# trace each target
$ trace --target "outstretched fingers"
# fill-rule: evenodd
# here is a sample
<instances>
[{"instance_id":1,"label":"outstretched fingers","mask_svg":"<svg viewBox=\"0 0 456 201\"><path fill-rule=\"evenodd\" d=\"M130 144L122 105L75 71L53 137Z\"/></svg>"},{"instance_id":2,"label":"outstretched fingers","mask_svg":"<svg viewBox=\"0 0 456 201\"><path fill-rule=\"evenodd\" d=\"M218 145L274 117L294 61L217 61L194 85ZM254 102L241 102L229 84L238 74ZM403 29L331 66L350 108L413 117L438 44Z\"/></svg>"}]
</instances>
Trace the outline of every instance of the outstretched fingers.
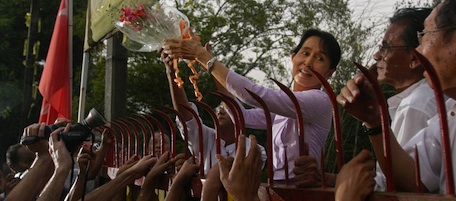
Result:
<instances>
[{"instance_id":1,"label":"outstretched fingers","mask_svg":"<svg viewBox=\"0 0 456 201\"><path fill-rule=\"evenodd\" d=\"M262 162L261 157L261 153L260 149L257 144L258 144L257 141L256 136L252 135L249 136L249 137L251 144L249 152L245 159L247 162L251 162L257 167L261 168ZM244 138L244 142L245 144L245 140ZM244 148L245 150L245 147Z\"/></svg>"},{"instance_id":2,"label":"outstretched fingers","mask_svg":"<svg viewBox=\"0 0 456 201\"><path fill-rule=\"evenodd\" d=\"M238 138L238 144L236 152L236 155L243 156L241 157L235 157L234 164L232 165L241 164L242 164L245 158L244 156L246 156L245 137L245 135L239 135ZM256 145L256 142L255 143Z\"/></svg>"}]
</instances>

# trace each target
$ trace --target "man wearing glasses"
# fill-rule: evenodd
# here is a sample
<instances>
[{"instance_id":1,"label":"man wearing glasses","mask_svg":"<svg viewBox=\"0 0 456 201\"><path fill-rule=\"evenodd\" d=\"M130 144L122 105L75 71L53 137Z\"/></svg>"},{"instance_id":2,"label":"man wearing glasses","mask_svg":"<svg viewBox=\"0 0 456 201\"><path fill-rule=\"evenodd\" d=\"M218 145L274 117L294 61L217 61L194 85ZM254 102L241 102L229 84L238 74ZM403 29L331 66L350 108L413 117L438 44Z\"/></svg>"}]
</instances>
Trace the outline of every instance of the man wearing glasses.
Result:
<instances>
[{"instance_id":1,"label":"man wearing glasses","mask_svg":"<svg viewBox=\"0 0 456 201\"><path fill-rule=\"evenodd\" d=\"M424 20L430 13L432 9L423 9L405 8L399 10L389 19L390 23L386 30L381 44L378 51L373 55L376 62L373 67L376 68L377 76L378 81L393 86L398 93L388 99L388 107L391 120L391 128L399 144L403 146L420 130L427 126L427 121L435 115L437 111L434 94L423 76L424 68L422 68L414 55L413 51L419 44L416 32L424 29L423 24ZM376 191L386 191L386 179L377 163L377 175L375 179L377 184Z\"/></svg>"},{"instance_id":2,"label":"man wearing glasses","mask_svg":"<svg viewBox=\"0 0 456 201\"><path fill-rule=\"evenodd\" d=\"M426 190L432 192L454 194L454 174L456 166L456 88L456 44L456 0L445 0L438 5L425 20L423 32L419 33L421 40L420 45L415 49L427 58L438 76L443 92L449 98L446 102L446 116L448 120L449 142L452 162L446 163L442 155L443 148L441 134L439 116L437 115L428 121L428 126L421 130L402 148L392 136L390 143L391 148L392 180L397 191L404 191L417 192L420 186L415 184L417 172L413 156L415 148L419 156L420 178ZM373 93L368 81L361 74L349 80L336 99L352 115L365 123L366 127L370 129L379 128L381 121L379 115L378 104L373 98ZM382 135L370 135L369 138L372 143L376 156L384 155ZM386 161L379 158L379 162L382 167L386 167ZM428 73L424 71L424 76L428 79ZM376 129L376 133L382 130Z\"/></svg>"}]
</instances>

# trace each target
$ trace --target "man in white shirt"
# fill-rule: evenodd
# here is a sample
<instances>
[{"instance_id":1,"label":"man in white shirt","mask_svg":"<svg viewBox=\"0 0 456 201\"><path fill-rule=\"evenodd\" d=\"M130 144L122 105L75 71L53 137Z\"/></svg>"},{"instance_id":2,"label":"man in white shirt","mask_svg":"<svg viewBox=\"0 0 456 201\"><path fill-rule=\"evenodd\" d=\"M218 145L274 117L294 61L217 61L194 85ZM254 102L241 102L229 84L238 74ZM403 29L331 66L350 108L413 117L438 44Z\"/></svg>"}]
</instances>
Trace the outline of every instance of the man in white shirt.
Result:
<instances>
[{"instance_id":1,"label":"man in white shirt","mask_svg":"<svg viewBox=\"0 0 456 201\"><path fill-rule=\"evenodd\" d=\"M399 144L403 146L419 131L427 126L427 121L437 113L437 109L433 90L429 86L423 76L424 68L417 66L421 65L414 56L413 49L419 45L416 32L423 30L423 24L424 20L432 10L430 9L403 8L396 11L394 15L389 19L390 23L386 30L381 44L378 51L373 55L376 62L377 77L378 81L392 86L396 89L397 94L388 99L388 107L391 120L391 128ZM376 185L376 190L381 191L386 191L386 179L380 167L377 167Z\"/></svg>"},{"instance_id":2,"label":"man in white shirt","mask_svg":"<svg viewBox=\"0 0 456 201\"><path fill-rule=\"evenodd\" d=\"M221 133L221 155L234 157L236 149L235 144L235 132L234 125L224 106L223 102L216 109L217 117L219 121L219 125ZM217 163L216 154L216 139L215 137L216 133L215 129L207 126L203 124L202 129L203 138L204 160L204 166L205 174ZM188 130L189 146L194 156L198 156L199 151L198 140L198 126L195 119L193 118L185 122ZM260 145L258 145L260 149L263 163L263 167L267 157L265 149ZM182 134L184 129L180 120L176 118L177 125ZM197 114L198 112L196 106L192 103L188 103ZM246 138L246 145L247 149L250 149L250 142L249 138Z\"/></svg>"},{"instance_id":3,"label":"man in white shirt","mask_svg":"<svg viewBox=\"0 0 456 201\"><path fill-rule=\"evenodd\" d=\"M449 143L451 150L452 158L453 172L455 171L456 149L454 145L456 141L455 135L456 131L455 117L456 111L456 78L454 77L456 69L456 46L454 42L456 41L456 1L449 1L448 0L440 3L425 20L423 31L417 33L421 44L417 47L417 51L427 58L432 65L438 75L443 92L449 99L446 102L449 132ZM441 137L438 116L436 116L428 121L428 126L420 131L402 148L392 134L390 143L392 155L391 154L393 181L394 185L398 191L406 191L417 192L417 187L414 182L416 178L414 159L410 155L414 153L414 147L416 146L420 159L420 170L421 180L427 190L431 192L437 191L441 193L449 192L445 185L446 181L444 161L442 157L442 151L443 147ZM378 105L372 98L372 90L367 80L362 75L358 75L347 82L347 86L343 88L337 99L340 104L355 117L365 123L366 128L374 130L378 133L381 131ZM369 135L375 152L377 156L383 155L383 148L382 135ZM385 161L380 156L379 163L382 168L385 167ZM425 71L424 75L427 79L429 74Z\"/></svg>"}]
</instances>

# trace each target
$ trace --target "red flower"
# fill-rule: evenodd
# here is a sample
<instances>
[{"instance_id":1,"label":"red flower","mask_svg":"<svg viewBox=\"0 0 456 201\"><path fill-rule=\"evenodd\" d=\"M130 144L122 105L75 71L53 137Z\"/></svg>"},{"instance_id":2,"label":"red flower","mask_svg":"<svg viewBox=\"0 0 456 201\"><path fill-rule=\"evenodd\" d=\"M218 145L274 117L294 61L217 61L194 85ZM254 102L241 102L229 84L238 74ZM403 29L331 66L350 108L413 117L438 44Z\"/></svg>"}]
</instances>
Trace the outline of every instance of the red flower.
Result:
<instances>
[{"instance_id":1,"label":"red flower","mask_svg":"<svg viewBox=\"0 0 456 201\"><path fill-rule=\"evenodd\" d=\"M128 24L132 25L133 28L138 31L141 31L143 24L142 20L146 19L147 17L147 12L145 9L145 8L144 4L140 4L136 9L132 9L132 8L128 6L124 6L121 8L122 14L121 12L119 21L122 22L124 22Z\"/></svg>"},{"instance_id":2,"label":"red flower","mask_svg":"<svg viewBox=\"0 0 456 201\"><path fill-rule=\"evenodd\" d=\"M144 4L141 4L135 11L135 16L136 16L140 18L144 18L146 17L146 13L145 9Z\"/></svg>"},{"instance_id":3,"label":"red flower","mask_svg":"<svg viewBox=\"0 0 456 201\"><path fill-rule=\"evenodd\" d=\"M139 18L140 19L147 17L146 16L146 12L143 4L142 4L136 9L132 9L132 8L127 6L123 6L121 9L122 13L120 15L120 21L123 22L128 22L132 24L135 24Z\"/></svg>"}]
</instances>

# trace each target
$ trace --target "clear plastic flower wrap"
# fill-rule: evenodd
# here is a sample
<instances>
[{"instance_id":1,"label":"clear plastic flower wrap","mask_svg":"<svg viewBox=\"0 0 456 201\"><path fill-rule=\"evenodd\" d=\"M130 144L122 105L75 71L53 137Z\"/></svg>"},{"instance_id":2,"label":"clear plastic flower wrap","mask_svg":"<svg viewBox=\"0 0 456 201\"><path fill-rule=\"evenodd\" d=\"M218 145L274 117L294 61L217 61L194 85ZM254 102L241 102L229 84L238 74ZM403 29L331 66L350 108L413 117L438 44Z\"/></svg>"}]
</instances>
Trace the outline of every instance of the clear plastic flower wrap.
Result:
<instances>
[{"instance_id":1,"label":"clear plastic flower wrap","mask_svg":"<svg viewBox=\"0 0 456 201\"><path fill-rule=\"evenodd\" d=\"M115 24L116 27L127 36L126 40L123 42L123 46L132 51L143 52L151 52L159 49L164 43L164 38L173 38L190 39L189 30L189 22L188 17L175 8L171 7L159 2L158 2L150 6L145 6L144 4L136 5L134 9L130 6L123 6L121 9L121 13L118 20ZM194 75L188 77L193 86L195 95L199 101L202 99L202 94L200 93L196 82L199 76L192 64L196 61L191 61L187 63L188 66L194 74ZM182 87L183 82L179 75L179 70L177 64L178 60L174 59L175 78L174 81L179 87Z\"/></svg>"},{"instance_id":2,"label":"clear plastic flower wrap","mask_svg":"<svg viewBox=\"0 0 456 201\"><path fill-rule=\"evenodd\" d=\"M138 5L134 8L129 6L125 6L121 8L121 13L119 19L115 24L116 28L128 36L128 40L132 40L138 43L128 42L122 44L128 49L132 51L145 51L149 52L157 50L163 43L163 39L168 38L181 38L188 28L189 26L189 22L188 17L175 8L158 2L150 6L145 6L144 4ZM142 43L142 46L138 45Z\"/></svg>"}]
</instances>

